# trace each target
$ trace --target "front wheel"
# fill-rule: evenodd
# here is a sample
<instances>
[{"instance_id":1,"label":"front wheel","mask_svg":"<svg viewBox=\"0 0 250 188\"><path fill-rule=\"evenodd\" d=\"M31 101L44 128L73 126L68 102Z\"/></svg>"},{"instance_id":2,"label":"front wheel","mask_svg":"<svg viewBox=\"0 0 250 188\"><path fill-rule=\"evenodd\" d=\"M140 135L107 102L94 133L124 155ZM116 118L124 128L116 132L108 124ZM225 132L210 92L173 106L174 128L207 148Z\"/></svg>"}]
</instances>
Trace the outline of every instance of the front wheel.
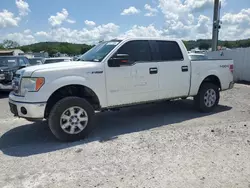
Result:
<instances>
[{"instance_id":1,"label":"front wheel","mask_svg":"<svg viewBox=\"0 0 250 188\"><path fill-rule=\"evenodd\" d=\"M49 126L52 132L55 136L58 139L62 141L75 141L79 140L83 138L88 134L91 129L91 126L94 114L94 110L92 107L85 99L77 97L67 97L63 99L59 101L58 101L52 109L49 115Z\"/></svg>"},{"instance_id":2,"label":"front wheel","mask_svg":"<svg viewBox=\"0 0 250 188\"><path fill-rule=\"evenodd\" d=\"M218 104L219 103L220 95L219 91L219 87L211 83L206 83L202 84L200 89L198 93L194 98L195 105L198 110L202 112L210 112L214 110Z\"/></svg>"}]
</instances>

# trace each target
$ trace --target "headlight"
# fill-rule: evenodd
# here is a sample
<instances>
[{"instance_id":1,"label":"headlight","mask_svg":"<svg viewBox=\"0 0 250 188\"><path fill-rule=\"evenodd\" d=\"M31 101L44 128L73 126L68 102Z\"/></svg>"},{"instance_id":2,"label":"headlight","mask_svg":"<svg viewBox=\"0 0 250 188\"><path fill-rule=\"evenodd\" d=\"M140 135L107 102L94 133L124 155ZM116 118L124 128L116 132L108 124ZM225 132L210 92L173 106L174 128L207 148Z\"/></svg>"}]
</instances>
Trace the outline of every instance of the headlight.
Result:
<instances>
[{"instance_id":1,"label":"headlight","mask_svg":"<svg viewBox=\"0 0 250 188\"><path fill-rule=\"evenodd\" d=\"M40 88L44 85L45 79L43 78L22 78L21 83L21 95L25 96L26 92L35 92L39 91Z\"/></svg>"}]
</instances>

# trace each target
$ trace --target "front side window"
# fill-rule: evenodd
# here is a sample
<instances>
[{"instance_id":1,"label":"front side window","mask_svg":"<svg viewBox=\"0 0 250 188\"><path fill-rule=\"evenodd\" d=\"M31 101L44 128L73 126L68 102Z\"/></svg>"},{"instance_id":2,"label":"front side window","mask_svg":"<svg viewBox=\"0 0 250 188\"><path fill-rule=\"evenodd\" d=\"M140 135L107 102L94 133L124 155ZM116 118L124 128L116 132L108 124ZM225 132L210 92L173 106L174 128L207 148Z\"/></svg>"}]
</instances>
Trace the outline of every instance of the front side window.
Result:
<instances>
[{"instance_id":1,"label":"front side window","mask_svg":"<svg viewBox=\"0 0 250 188\"><path fill-rule=\"evenodd\" d=\"M160 55L162 61L182 61L184 59L180 48L177 42L171 41L156 41L156 42L158 45L158 47Z\"/></svg>"},{"instance_id":2,"label":"front side window","mask_svg":"<svg viewBox=\"0 0 250 188\"><path fill-rule=\"evenodd\" d=\"M103 60L121 41L119 40L112 40L110 41L102 42L91 49L84 54L79 58L79 61L92 61L99 62Z\"/></svg>"},{"instance_id":3,"label":"front side window","mask_svg":"<svg viewBox=\"0 0 250 188\"><path fill-rule=\"evenodd\" d=\"M151 52L150 47L148 41L140 40L136 41L131 41L124 44L117 52L117 54L125 54L129 55L129 61L132 62L147 62L152 60L151 57Z\"/></svg>"}]
</instances>

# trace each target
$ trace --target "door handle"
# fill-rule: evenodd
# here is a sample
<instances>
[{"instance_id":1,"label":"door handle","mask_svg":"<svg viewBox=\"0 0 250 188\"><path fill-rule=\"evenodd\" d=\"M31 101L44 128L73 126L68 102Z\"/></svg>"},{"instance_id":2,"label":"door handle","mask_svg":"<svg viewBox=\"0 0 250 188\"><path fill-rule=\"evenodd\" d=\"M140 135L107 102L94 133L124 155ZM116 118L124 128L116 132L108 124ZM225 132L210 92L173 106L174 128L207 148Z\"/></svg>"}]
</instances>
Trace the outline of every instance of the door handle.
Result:
<instances>
[{"instance_id":1,"label":"door handle","mask_svg":"<svg viewBox=\"0 0 250 188\"><path fill-rule=\"evenodd\" d=\"M182 71L183 72L188 72L188 66L183 66L181 67Z\"/></svg>"},{"instance_id":2,"label":"door handle","mask_svg":"<svg viewBox=\"0 0 250 188\"><path fill-rule=\"evenodd\" d=\"M156 67L151 67L153 68L149 68L149 73L152 74L157 74L158 72L158 68Z\"/></svg>"}]
</instances>

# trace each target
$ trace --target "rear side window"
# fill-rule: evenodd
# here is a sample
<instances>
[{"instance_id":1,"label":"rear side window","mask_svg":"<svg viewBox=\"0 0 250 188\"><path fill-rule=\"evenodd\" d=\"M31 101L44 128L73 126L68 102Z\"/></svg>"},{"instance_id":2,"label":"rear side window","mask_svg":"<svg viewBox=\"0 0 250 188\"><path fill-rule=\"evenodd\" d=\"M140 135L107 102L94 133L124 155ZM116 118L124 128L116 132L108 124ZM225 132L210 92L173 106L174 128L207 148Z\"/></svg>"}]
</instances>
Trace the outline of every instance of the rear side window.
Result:
<instances>
[{"instance_id":1,"label":"rear side window","mask_svg":"<svg viewBox=\"0 0 250 188\"><path fill-rule=\"evenodd\" d=\"M129 55L129 59L131 62L146 61L146 62L151 61L151 51L150 49L149 42L145 40L139 40L137 41L131 41L126 43L119 49L117 53L120 54L127 54Z\"/></svg>"},{"instance_id":2,"label":"rear side window","mask_svg":"<svg viewBox=\"0 0 250 188\"><path fill-rule=\"evenodd\" d=\"M160 57L162 61L182 61L184 59L183 56L182 52L177 42L171 41L156 41L156 42L158 45L158 52L160 53Z\"/></svg>"}]
</instances>

